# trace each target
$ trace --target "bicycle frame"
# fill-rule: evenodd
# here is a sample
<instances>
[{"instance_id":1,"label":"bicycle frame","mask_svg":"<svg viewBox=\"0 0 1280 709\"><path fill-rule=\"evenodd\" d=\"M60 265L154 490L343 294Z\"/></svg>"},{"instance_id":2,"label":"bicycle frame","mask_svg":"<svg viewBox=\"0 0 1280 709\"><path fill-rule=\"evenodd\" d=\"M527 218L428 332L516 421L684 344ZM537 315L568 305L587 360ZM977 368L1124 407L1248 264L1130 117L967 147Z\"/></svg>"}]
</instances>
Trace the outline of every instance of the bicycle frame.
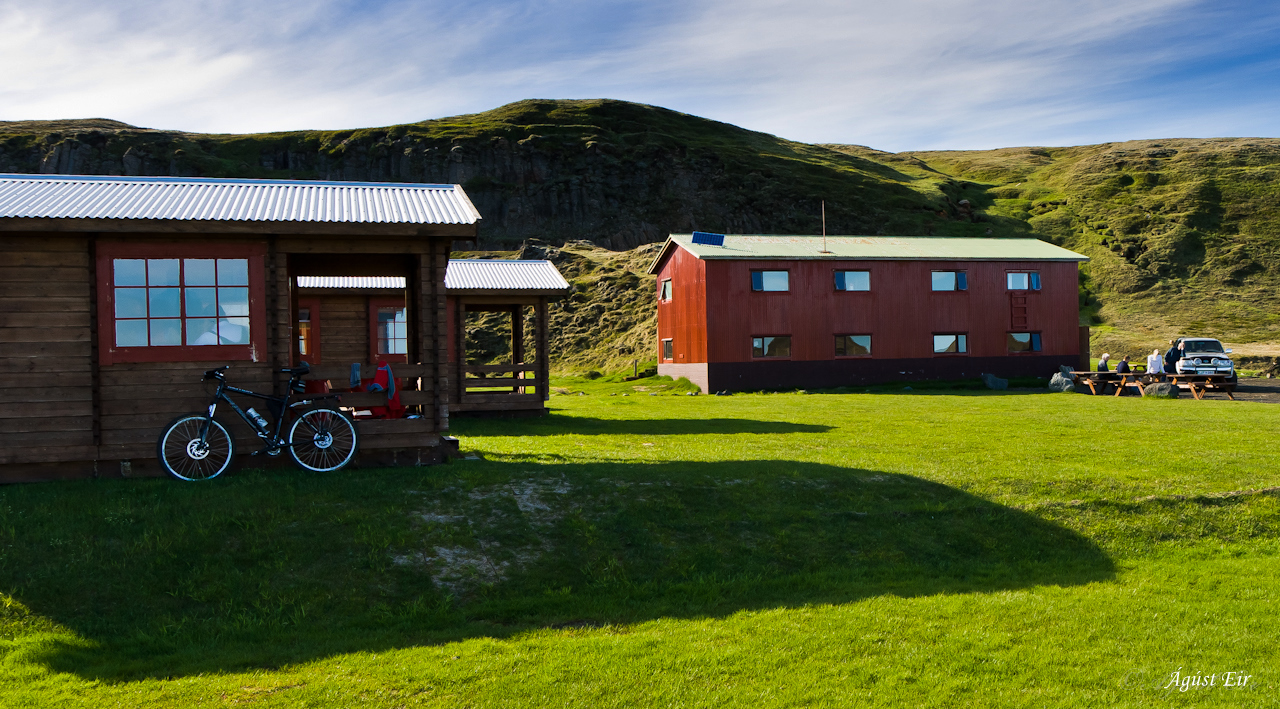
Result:
<instances>
[{"instance_id":1,"label":"bicycle frame","mask_svg":"<svg viewBox=\"0 0 1280 709\"><path fill-rule=\"evenodd\" d=\"M309 405L320 400L340 398L335 394L314 396L292 403L288 403L292 396L294 383L301 378L296 374L292 375L285 396L268 395L229 385L223 375L223 369L206 372L205 380L212 378L218 380L218 388L207 410L206 419L201 431L201 443L207 443L207 437L219 402L225 402L264 442L263 450L255 451L250 455L268 454L273 457L293 445L284 441L281 434L289 412L298 407ZM274 431L270 426L266 432L260 430L256 422L226 393L229 392L259 399L275 404L279 411L279 416L273 407L267 406L267 413L274 421Z\"/></svg>"}]
</instances>

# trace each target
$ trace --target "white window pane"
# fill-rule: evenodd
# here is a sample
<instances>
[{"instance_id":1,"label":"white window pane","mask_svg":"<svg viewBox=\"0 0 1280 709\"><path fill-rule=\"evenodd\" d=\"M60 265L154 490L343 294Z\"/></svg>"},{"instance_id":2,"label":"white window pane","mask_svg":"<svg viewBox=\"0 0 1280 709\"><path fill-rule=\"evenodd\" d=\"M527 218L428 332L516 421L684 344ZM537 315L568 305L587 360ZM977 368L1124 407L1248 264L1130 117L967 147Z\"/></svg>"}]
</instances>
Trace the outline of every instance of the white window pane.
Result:
<instances>
[{"instance_id":1,"label":"white window pane","mask_svg":"<svg viewBox=\"0 0 1280 709\"><path fill-rule=\"evenodd\" d=\"M180 317L181 313L179 288L148 288L149 313L151 317Z\"/></svg>"},{"instance_id":2,"label":"white window pane","mask_svg":"<svg viewBox=\"0 0 1280 709\"><path fill-rule=\"evenodd\" d=\"M218 284L224 286L248 286L247 259L217 259L217 272Z\"/></svg>"},{"instance_id":3,"label":"white window pane","mask_svg":"<svg viewBox=\"0 0 1280 709\"><path fill-rule=\"evenodd\" d=\"M178 346L182 344L181 319L166 319L162 320L152 319L150 323L150 346Z\"/></svg>"},{"instance_id":4,"label":"white window pane","mask_svg":"<svg viewBox=\"0 0 1280 709\"><path fill-rule=\"evenodd\" d=\"M148 326L146 320L117 320L116 325L116 347L144 347L148 345Z\"/></svg>"},{"instance_id":5,"label":"white window pane","mask_svg":"<svg viewBox=\"0 0 1280 709\"><path fill-rule=\"evenodd\" d=\"M869 291L869 272L865 271L846 271L844 274L845 277L844 282L846 291Z\"/></svg>"},{"instance_id":6,"label":"white window pane","mask_svg":"<svg viewBox=\"0 0 1280 709\"><path fill-rule=\"evenodd\" d=\"M147 314L146 288L115 288L115 317L120 318L145 318Z\"/></svg>"},{"instance_id":7,"label":"white window pane","mask_svg":"<svg viewBox=\"0 0 1280 709\"><path fill-rule=\"evenodd\" d=\"M218 332L220 344L249 344L250 336L249 318L223 318L219 323Z\"/></svg>"},{"instance_id":8,"label":"white window pane","mask_svg":"<svg viewBox=\"0 0 1280 709\"><path fill-rule=\"evenodd\" d=\"M215 259L185 259L183 263L184 272L183 277L184 285L191 286L216 286Z\"/></svg>"},{"instance_id":9,"label":"white window pane","mask_svg":"<svg viewBox=\"0 0 1280 709\"><path fill-rule=\"evenodd\" d=\"M762 283L764 291L789 291L789 285L788 272L784 271L766 271L762 273Z\"/></svg>"},{"instance_id":10,"label":"white window pane","mask_svg":"<svg viewBox=\"0 0 1280 709\"><path fill-rule=\"evenodd\" d=\"M952 353L957 352L957 336L953 335L933 335L934 353Z\"/></svg>"},{"instance_id":11,"label":"white window pane","mask_svg":"<svg viewBox=\"0 0 1280 709\"><path fill-rule=\"evenodd\" d=\"M119 286L146 286L146 280L145 259L113 259L114 285Z\"/></svg>"},{"instance_id":12,"label":"white window pane","mask_svg":"<svg viewBox=\"0 0 1280 709\"><path fill-rule=\"evenodd\" d=\"M953 271L936 271L932 273L932 290L937 291L952 291L956 290L956 273Z\"/></svg>"},{"instance_id":13,"label":"white window pane","mask_svg":"<svg viewBox=\"0 0 1280 709\"><path fill-rule=\"evenodd\" d=\"M1007 273L1007 288L1010 290L1025 290L1029 289L1029 274L1025 273Z\"/></svg>"},{"instance_id":14,"label":"white window pane","mask_svg":"<svg viewBox=\"0 0 1280 709\"><path fill-rule=\"evenodd\" d=\"M179 259L147 259L147 284L153 286L175 286L180 285L179 276Z\"/></svg>"},{"instance_id":15,"label":"white window pane","mask_svg":"<svg viewBox=\"0 0 1280 709\"><path fill-rule=\"evenodd\" d=\"M211 287L203 287L199 288L185 288L185 309L187 317L214 317L218 316L216 289Z\"/></svg>"},{"instance_id":16,"label":"white window pane","mask_svg":"<svg viewBox=\"0 0 1280 709\"><path fill-rule=\"evenodd\" d=\"M247 317L249 313L247 288L229 288L219 287L218 292L219 315L225 317Z\"/></svg>"},{"instance_id":17,"label":"white window pane","mask_svg":"<svg viewBox=\"0 0 1280 709\"><path fill-rule=\"evenodd\" d=\"M186 321L186 341L188 345L213 345L218 344L216 330L217 320L213 318L191 318Z\"/></svg>"},{"instance_id":18,"label":"white window pane","mask_svg":"<svg viewBox=\"0 0 1280 709\"><path fill-rule=\"evenodd\" d=\"M871 348L871 337L867 335L848 336L848 342L846 349L848 355L863 355L870 354Z\"/></svg>"}]
</instances>

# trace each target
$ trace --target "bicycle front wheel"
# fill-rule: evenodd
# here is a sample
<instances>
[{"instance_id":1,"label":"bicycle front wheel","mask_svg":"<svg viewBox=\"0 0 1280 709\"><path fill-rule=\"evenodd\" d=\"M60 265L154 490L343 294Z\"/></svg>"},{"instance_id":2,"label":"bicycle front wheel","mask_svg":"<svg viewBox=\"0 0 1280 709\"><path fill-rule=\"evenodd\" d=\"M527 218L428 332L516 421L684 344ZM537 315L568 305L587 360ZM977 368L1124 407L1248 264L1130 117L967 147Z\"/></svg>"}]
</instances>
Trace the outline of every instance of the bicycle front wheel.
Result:
<instances>
[{"instance_id":1,"label":"bicycle front wheel","mask_svg":"<svg viewBox=\"0 0 1280 709\"><path fill-rule=\"evenodd\" d=\"M323 472L338 470L350 462L356 453L358 442L357 432L351 419L336 409L318 408L302 412L290 426L288 438L290 456L298 466L308 471Z\"/></svg>"},{"instance_id":2,"label":"bicycle front wheel","mask_svg":"<svg viewBox=\"0 0 1280 709\"><path fill-rule=\"evenodd\" d=\"M160 436L157 447L158 457L162 466L169 475L180 480L189 481L207 480L217 477L231 468L235 453L234 440L222 423L199 414L191 414L174 419ZM208 422L208 433L203 435Z\"/></svg>"}]
</instances>

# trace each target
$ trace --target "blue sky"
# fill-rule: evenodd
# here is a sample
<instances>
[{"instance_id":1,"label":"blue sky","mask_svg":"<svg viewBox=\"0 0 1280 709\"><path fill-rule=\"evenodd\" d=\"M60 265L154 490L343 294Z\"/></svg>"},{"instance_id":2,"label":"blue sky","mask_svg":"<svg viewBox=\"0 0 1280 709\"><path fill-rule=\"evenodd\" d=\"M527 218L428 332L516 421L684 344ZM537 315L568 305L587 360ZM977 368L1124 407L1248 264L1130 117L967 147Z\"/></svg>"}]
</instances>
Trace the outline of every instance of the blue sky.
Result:
<instances>
[{"instance_id":1,"label":"blue sky","mask_svg":"<svg viewBox=\"0 0 1280 709\"><path fill-rule=\"evenodd\" d=\"M1222 0L1081 0L1039 3L1008 0L787 1L757 0L470 2L379 0L213 0L182 2L114 0L0 0L0 120L105 116L141 126L204 132L242 132L388 125L485 110L523 98L613 98L654 104L808 142L856 143L889 150L1084 144L1140 138L1280 136L1280 5Z\"/></svg>"}]
</instances>

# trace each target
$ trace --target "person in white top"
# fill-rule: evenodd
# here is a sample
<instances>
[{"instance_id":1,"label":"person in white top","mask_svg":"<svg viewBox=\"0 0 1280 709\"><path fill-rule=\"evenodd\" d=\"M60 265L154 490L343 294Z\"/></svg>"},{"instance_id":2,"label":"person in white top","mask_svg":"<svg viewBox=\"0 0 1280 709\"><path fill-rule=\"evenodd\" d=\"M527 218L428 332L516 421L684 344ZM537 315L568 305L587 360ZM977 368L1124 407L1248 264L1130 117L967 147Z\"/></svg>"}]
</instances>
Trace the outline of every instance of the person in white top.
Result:
<instances>
[{"instance_id":1,"label":"person in white top","mask_svg":"<svg viewBox=\"0 0 1280 709\"><path fill-rule=\"evenodd\" d=\"M1164 365L1163 359L1158 349L1156 349L1147 358L1147 374L1164 374L1163 364Z\"/></svg>"}]
</instances>

